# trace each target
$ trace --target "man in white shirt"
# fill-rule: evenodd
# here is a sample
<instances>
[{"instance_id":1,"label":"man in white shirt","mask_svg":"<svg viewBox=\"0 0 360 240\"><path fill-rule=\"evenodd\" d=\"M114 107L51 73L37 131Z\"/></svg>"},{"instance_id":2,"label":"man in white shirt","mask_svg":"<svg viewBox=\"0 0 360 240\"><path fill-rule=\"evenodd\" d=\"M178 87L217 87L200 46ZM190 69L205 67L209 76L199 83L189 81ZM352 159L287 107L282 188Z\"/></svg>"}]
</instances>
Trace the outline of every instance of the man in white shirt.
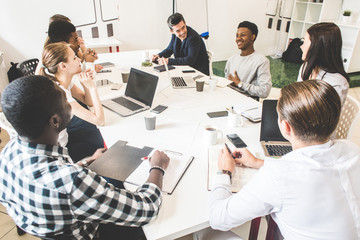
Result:
<instances>
[{"instance_id":1,"label":"man in white shirt","mask_svg":"<svg viewBox=\"0 0 360 240\"><path fill-rule=\"evenodd\" d=\"M360 239L360 150L358 146L347 140L330 140L330 136L337 126L341 110L341 104L339 96L332 86L324 81L313 80L290 84L281 90L281 96L278 102L279 127L284 137L289 140L294 150L280 159L268 158L264 160L256 158L246 149L236 149L233 153L235 160L225 148L220 152L218 166L220 170L215 179L210 198L210 224L213 229L227 231L254 218L270 214L277 224L285 239L332 239ZM231 176L237 162L247 167L260 169L251 181L238 193L232 194L230 190Z\"/></svg>"},{"instance_id":2,"label":"man in white shirt","mask_svg":"<svg viewBox=\"0 0 360 240\"><path fill-rule=\"evenodd\" d=\"M234 82L231 84L236 86L249 95L262 98L266 98L269 94L272 86L269 60L262 54L254 51L254 42L256 39L258 32L256 24L247 21L243 21L238 26L236 37L236 43L241 52L240 54L236 54L230 57L227 62L225 68L225 77Z\"/></svg>"}]
</instances>

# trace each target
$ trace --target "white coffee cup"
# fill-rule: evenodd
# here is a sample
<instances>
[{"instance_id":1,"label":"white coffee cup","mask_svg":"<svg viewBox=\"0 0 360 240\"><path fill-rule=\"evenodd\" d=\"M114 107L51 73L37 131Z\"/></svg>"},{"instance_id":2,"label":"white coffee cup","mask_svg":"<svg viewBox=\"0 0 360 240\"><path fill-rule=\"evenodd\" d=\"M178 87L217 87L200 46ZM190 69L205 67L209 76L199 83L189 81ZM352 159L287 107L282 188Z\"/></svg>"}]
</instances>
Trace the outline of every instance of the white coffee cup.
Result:
<instances>
[{"instance_id":1,"label":"white coffee cup","mask_svg":"<svg viewBox=\"0 0 360 240\"><path fill-rule=\"evenodd\" d=\"M228 117L228 125L231 127L239 127L243 125L243 118L242 118L241 114L240 114L234 112L230 112L229 110Z\"/></svg>"},{"instance_id":2,"label":"white coffee cup","mask_svg":"<svg viewBox=\"0 0 360 240\"><path fill-rule=\"evenodd\" d=\"M142 53L143 57L142 55L143 61L144 62L149 62L150 60L150 56L148 51L145 51Z\"/></svg>"},{"instance_id":3,"label":"white coffee cup","mask_svg":"<svg viewBox=\"0 0 360 240\"><path fill-rule=\"evenodd\" d=\"M145 122L145 126L147 130L154 130L156 126L156 114L150 113L148 113L145 117L144 115Z\"/></svg>"},{"instance_id":4,"label":"white coffee cup","mask_svg":"<svg viewBox=\"0 0 360 240\"><path fill-rule=\"evenodd\" d=\"M218 128L214 126L210 125L206 125L208 126L204 126L203 135L203 143L207 146L215 145L217 143L217 139L223 137L223 135L222 131L218 130Z\"/></svg>"},{"instance_id":5,"label":"white coffee cup","mask_svg":"<svg viewBox=\"0 0 360 240\"><path fill-rule=\"evenodd\" d=\"M211 91L214 91L216 89L218 80L215 78L210 78L208 84L209 82L209 87Z\"/></svg>"}]
</instances>

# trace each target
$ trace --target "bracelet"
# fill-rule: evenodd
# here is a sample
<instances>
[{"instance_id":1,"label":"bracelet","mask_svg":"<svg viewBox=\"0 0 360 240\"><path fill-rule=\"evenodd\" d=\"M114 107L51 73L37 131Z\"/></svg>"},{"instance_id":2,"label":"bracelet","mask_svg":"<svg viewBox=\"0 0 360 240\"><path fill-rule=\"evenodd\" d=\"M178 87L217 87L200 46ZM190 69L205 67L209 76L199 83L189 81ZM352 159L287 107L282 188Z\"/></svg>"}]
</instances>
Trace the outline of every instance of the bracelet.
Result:
<instances>
[{"instance_id":1,"label":"bracelet","mask_svg":"<svg viewBox=\"0 0 360 240\"><path fill-rule=\"evenodd\" d=\"M153 169L157 169L161 171L163 174L164 176L165 174L165 169L159 166L154 166L150 168L149 172L150 174Z\"/></svg>"}]
</instances>

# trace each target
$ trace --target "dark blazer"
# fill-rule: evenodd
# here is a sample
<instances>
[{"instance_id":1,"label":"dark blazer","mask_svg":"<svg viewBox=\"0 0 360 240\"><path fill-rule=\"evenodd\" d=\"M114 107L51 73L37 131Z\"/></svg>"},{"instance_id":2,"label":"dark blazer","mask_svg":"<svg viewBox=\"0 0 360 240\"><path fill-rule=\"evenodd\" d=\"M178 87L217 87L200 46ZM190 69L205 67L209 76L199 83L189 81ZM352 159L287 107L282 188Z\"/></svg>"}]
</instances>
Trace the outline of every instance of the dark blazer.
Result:
<instances>
[{"instance_id":1,"label":"dark blazer","mask_svg":"<svg viewBox=\"0 0 360 240\"><path fill-rule=\"evenodd\" d=\"M188 65L209 76L209 62L207 53L206 48L204 42L199 34L194 30L191 27L187 26L187 37L183 42L174 34L172 34L171 42L166 49L159 53L160 58L161 56L169 59L168 65ZM170 58L173 53L175 58Z\"/></svg>"}]
</instances>

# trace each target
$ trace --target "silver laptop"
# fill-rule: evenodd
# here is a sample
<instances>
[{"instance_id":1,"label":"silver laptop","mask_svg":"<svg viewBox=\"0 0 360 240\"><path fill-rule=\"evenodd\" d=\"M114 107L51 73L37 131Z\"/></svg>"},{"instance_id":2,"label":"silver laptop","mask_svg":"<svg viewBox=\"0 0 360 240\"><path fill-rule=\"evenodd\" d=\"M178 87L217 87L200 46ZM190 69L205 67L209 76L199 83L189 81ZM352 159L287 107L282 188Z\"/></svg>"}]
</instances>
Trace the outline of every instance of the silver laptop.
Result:
<instances>
[{"instance_id":1,"label":"silver laptop","mask_svg":"<svg viewBox=\"0 0 360 240\"><path fill-rule=\"evenodd\" d=\"M266 156L273 157L279 157L284 155L292 150L291 144L283 137L280 131L278 124L278 115L276 109L277 104L277 100L264 100L262 107L262 117L261 124L260 141L263 148Z\"/></svg>"},{"instance_id":2,"label":"silver laptop","mask_svg":"<svg viewBox=\"0 0 360 240\"><path fill-rule=\"evenodd\" d=\"M154 97L158 81L158 77L154 75L141 71L137 69L131 68L129 77L125 92L125 95L115 98L103 101L102 104L105 107L123 116L128 116L148 109L151 107Z\"/></svg>"},{"instance_id":3,"label":"silver laptop","mask_svg":"<svg viewBox=\"0 0 360 240\"><path fill-rule=\"evenodd\" d=\"M173 88L177 89L186 88L196 88L196 83L193 77L188 76L184 76L172 77L170 75L170 71L169 73L168 67L164 59L163 63L164 61L165 68L170 80L172 84Z\"/></svg>"}]
</instances>

